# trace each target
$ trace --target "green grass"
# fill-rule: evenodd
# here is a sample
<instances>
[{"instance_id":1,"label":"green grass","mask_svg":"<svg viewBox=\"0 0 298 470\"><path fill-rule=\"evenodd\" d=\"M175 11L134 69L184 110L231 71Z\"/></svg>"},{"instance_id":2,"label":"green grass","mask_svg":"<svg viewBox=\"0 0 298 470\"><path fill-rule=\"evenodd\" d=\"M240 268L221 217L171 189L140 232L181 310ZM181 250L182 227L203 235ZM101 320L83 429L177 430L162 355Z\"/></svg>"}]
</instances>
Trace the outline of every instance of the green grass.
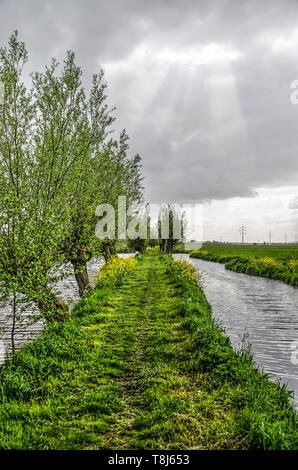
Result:
<instances>
[{"instance_id":1,"label":"green grass","mask_svg":"<svg viewBox=\"0 0 298 470\"><path fill-rule=\"evenodd\" d=\"M289 399L289 392L284 388L272 383L256 370L248 351L234 352L229 340L212 320L210 308L201 289L180 275L172 260L154 249L139 258L137 267L117 286L107 284L97 288L78 304L70 321L62 325L56 324L47 327L39 339L22 349L0 372L0 449L265 449L298 449L297 418Z\"/></svg>"},{"instance_id":2,"label":"green grass","mask_svg":"<svg viewBox=\"0 0 298 470\"><path fill-rule=\"evenodd\" d=\"M242 245L222 244L214 245L204 244L201 249L190 253L190 257L202 259L209 261L224 263L226 268L233 271L279 280L294 286L298 286L298 245ZM261 261L265 258L270 258L276 265ZM292 261L296 259L296 264L291 266Z\"/></svg>"},{"instance_id":3,"label":"green grass","mask_svg":"<svg viewBox=\"0 0 298 470\"><path fill-rule=\"evenodd\" d=\"M236 257L241 257L245 258L254 257L272 257L282 262L286 262L293 258L298 258L298 245L242 245L222 244L214 245L204 244L202 249L219 256Z\"/></svg>"}]
</instances>

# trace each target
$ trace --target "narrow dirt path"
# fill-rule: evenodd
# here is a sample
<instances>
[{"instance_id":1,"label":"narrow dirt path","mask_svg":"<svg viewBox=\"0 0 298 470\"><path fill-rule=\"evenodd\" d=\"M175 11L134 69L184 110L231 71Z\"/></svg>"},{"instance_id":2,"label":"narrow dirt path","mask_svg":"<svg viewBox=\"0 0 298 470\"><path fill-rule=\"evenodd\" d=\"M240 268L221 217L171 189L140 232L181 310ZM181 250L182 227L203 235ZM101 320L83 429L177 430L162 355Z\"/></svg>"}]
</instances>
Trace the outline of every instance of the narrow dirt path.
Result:
<instances>
[{"instance_id":1,"label":"narrow dirt path","mask_svg":"<svg viewBox=\"0 0 298 470\"><path fill-rule=\"evenodd\" d=\"M215 428L221 430L220 446L235 448L235 443L230 441L227 432L223 430L220 424L227 421L229 412L211 404L210 397L201 385L202 375L191 370L190 364L194 345L187 330L181 327L182 320L177 308L178 303L177 294L166 273L166 266L157 256L142 260L135 272L128 280L122 292L122 301L118 304L117 327L124 331L133 326L133 344L129 354L125 357L124 375L113 382L120 388L123 408L113 416L113 424L104 437L104 448L130 449L145 448L179 449L184 448L215 448L219 443Z\"/></svg>"}]
</instances>

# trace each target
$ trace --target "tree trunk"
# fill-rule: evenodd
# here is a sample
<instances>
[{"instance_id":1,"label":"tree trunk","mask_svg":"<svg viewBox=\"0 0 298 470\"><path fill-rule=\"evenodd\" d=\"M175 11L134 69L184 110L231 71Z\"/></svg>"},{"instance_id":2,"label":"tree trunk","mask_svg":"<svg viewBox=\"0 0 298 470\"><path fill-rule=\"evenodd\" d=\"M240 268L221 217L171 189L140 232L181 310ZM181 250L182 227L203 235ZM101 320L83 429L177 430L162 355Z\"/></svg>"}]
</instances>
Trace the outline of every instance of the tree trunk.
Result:
<instances>
[{"instance_id":1,"label":"tree trunk","mask_svg":"<svg viewBox=\"0 0 298 470\"><path fill-rule=\"evenodd\" d=\"M169 254L173 254L173 250L174 244L173 240L169 239L167 244L167 248L166 253Z\"/></svg>"},{"instance_id":2,"label":"tree trunk","mask_svg":"<svg viewBox=\"0 0 298 470\"><path fill-rule=\"evenodd\" d=\"M38 298L34 300L39 309L42 314L47 321L52 322L56 321L61 322L68 320L70 317L70 313L68 305L63 302L63 301L50 291L46 291L43 298Z\"/></svg>"},{"instance_id":3,"label":"tree trunk","mask_svg":"<svg viewBox=\"0 0 298 470\"><path fill-rule=\"evenodd\" d=\"M103 244L103 254L105 261L106 262L111 259L112 256L116 255L115 242L111 241L108 241Z\"/></svg>"},{"instance_id":4,"label":"tree trunk","mask_svg":"<svg viewBox=\"0 0 298 470\"><path fill-rule=\"evenodd\" d=\"M75 277L79 290L79 294L81 298L84 294L90 290L90 285L89 278L87 270L87 262L88 261L80 259L72 259L71 262L73 266L75 275Z\"/></svg>"}]
</instances>

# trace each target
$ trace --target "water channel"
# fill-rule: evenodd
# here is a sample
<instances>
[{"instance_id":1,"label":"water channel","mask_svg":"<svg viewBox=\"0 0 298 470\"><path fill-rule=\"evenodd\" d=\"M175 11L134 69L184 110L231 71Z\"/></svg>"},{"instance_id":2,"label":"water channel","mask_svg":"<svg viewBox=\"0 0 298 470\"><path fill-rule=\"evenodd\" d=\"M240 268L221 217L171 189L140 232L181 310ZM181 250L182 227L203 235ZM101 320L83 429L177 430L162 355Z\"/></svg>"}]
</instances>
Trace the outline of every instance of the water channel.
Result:
<instances>
[{"instance_id":1,"label":"water channel","mask_svg":"<svg viewBox=\"0 0 298 470\"><path fill-rule=\"evenodd\" d=\"M294 391L295 403L298 408L298 289L281 282L264 278L234 272L225 269L223 264L190 258L183 254L176 254L175 258L187 258L202 272L204 289L207 298L212 307L213 316L225 329L235 347L240 347L243 338L247 336L247 341L251 344L254 360L263 371L272 375L272 379L288 384L288 388Z\"/></svg>"}]
</instances>

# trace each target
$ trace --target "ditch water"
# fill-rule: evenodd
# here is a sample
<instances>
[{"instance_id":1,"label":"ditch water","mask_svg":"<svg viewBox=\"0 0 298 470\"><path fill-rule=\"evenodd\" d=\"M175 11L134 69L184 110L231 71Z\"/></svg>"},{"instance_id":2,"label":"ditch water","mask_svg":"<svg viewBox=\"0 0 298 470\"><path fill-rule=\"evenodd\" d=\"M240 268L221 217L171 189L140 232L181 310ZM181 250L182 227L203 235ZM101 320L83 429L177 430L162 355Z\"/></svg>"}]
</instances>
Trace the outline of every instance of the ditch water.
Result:
<instances>
[{"instance_id":1,"label":"ditch water","mask_svg":"<svg viewBox=\"0 0 298 470\"><path fill-rule=\"evenodd\" d=\"M14 337L16 350L17 349L37 337L42 328L44 323L40 320L33 322L34 314L38 313L37 309L34 311L28 308L29 309L23 312L16 324ZM2 303L0 306L0 364L4 364L7 353L10 354L12 350L11 338L12 324L12 318L11 305L8 303ZM74 275L70 275L70 276L60 281L57 285L57 287L61 293L61 297L70 307L72 309L76 303L80 300L79 293ZM96 274L104 262L103 258L94 259L89 262L87 268L90 279Z\"/></svg>"},{"instance_id":2,"label":"ditch water","mask_svg":"<svg viewBox=\"0 0 298 470\"><path fill-rule=\"evenodd\" d=\"M287 384L289 389L294 391L295 406L298 407L298 289L281 282L264 278L247 275L226 270L223 264L194 259L185 254L176 254L175 258L187 258L203 275L203 281L204 291L209 302L211 304L214 318L219 322L229 336L234 347L241 346L243 337L247 335L247 340L251 345L255 362L263 371L270 374L272 379Z\"/></svg>"},{"instance_id":3,"label":"ditch water","mask_svg":"<svg viewBox=\"0 0 298 470\"><path fill-rule=\"evenodd\" d=\"M23 346L30 341L37 337L43 327L44 323L43 320L33 321L38 313L37 309L32 307L24 311L16 323L14 336L15 348L16 350ZM12 329L12 308L10 304L2 302L0 305L0 365L4 363L8 354L9 356L12 351L11 333ZM71 310L80 299L78 288L75 279L74 275L71 275L57 283L57 288L61 293L60 297L70 306ZM91 282L93 277L104 263L104 258L99 258L97 259L93 259L87 264L87 269ZM135 254L120 254L119 257L125 257L132 256Z\"/></svg>"}]
</instances>

